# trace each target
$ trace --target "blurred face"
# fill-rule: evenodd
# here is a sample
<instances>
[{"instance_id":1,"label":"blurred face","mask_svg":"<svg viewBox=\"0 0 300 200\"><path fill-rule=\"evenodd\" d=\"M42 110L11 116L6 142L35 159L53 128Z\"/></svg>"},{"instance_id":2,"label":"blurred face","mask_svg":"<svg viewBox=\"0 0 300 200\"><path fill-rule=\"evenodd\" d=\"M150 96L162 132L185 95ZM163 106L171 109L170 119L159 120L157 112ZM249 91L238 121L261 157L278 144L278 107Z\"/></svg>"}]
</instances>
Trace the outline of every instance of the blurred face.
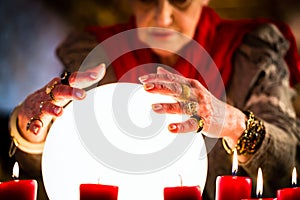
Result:
<instances>
[{"instance_id":1,"label":"blurred face","mask_svg":"<svg viewBox=\"0 0 300 200\"><path fill-rule=\"evenodd\" d=\"M182 48L185 44L193 38L195 31L202 9L203 5L207 5L207 0L131 0L133 12L136 17L136 23L138 28L147 28L139 30L139 38L148 45L160 48L161 49L153 49L158 55L163 56L170 56L170 52L164 50L177 51Z\"/></svg>"}]
</instances>

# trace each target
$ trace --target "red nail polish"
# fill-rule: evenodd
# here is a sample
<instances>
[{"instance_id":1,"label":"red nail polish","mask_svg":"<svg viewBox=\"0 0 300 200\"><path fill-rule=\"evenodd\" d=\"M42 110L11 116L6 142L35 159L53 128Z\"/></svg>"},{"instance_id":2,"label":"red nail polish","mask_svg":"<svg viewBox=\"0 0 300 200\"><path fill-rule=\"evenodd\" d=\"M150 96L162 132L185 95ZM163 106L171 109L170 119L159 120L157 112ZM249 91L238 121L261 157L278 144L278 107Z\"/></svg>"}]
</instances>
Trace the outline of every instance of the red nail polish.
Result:
<instances>
[{"instance_id":1,"label":"red nail polish","mask_svg":"<svg viewBox=\"0 0 300 200\"><path fill-rule=\"evenodd\" d=\"M55 107L54 109L54 113L57 115L59 115L62 110L63 109L59 107Z\"/></svg>"},{"instance_id":2,"label":"red nail polish","mask_svg":"<svg viewBox=\"0 0 300 200\"><path fill-rule=\"evenodd\" d=\"M170 124L168 127L169 131L172 131L173 132L177 130L179 128L174 124Z\"/></svg>"},{"instance_id":3,"label":"red nail polish","mask_svg":"<svg viewBox=\"0 0 300 200\"><path fill-rule=\"evenodd\" d=\"M34 135L38 135L40 128L39 126L35 125L33 125L32 131Z\"/></svg>"},{"instance_id":4,"label":"red nail polish","mask_svg":"<svg viewBox=\"0 0 300 200\"><path fill-rule=\"evenodd\" d=\"M153 110L157 111L162 109L163 108L161 104L153 104L152 107Z\"/></svg>"},{"instance_id":5,"label":"red nail polish","mask_svg":"<svg viewBox=\"0 0 300 200\"><path fill-rule=\"evenodd\" d=\"M149 90L154 88L154 84L150 83L146 83L145 85L144 83L144 88L145 90Z\"/></svg>"},{"instance_id":6,"label":"red nail polish","mask_svg":"<svg viewBox=\"0 0 300 200\"><path fill-rule=\"evenodd\" d=\"M140 82L142 82L142 83L146 81L148 79L148 75L144 75L144 76L139 77Z\"/></svg>"}]
</instances>

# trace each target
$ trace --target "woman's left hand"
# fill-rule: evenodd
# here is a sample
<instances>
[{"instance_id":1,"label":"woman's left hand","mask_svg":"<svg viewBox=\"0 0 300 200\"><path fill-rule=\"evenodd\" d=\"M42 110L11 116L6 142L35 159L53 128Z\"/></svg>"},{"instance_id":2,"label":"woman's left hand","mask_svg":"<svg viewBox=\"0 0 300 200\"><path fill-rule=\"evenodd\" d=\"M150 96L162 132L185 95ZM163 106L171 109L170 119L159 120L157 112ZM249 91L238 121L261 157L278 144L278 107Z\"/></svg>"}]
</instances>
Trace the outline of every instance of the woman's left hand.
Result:
<instances>
[{"instance_id":1,"label":"woman's left hand","mask_svg":"<svg viewBox=\"0 0 300 200\"><path fill-rule=\"evenodd\" d=\"M168 128L170 132L175 133L198 132L200 128L205 136L216 138L227 137L235 140L238 138L245 128L245 115L238 109L226 103L219 100L215 97L198 81L194 79L190 79L170 72L158 66L157 73L145 75L139 78L144 87L145 90L152 93L156 93L173 97L178 102L174 103L157 103L152 105L153 110L158 113L180 114L184 114L192 116L188 120L181 122L173 123L169 124ZM238 133L235 136L234 132Z\"/></svg>"}]
</instances>

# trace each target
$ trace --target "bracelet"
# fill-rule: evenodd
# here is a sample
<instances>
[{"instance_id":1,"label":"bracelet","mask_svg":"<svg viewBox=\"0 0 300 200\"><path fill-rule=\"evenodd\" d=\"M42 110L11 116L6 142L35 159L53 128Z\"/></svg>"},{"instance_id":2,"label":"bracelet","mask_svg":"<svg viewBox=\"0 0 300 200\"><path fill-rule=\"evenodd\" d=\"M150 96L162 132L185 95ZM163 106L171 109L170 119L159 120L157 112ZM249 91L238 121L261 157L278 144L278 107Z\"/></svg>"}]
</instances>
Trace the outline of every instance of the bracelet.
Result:
<instances>
[{"instance_id":1,"label":"bracelet","mask_svg":"<svg viewBox=\"0 0 300 200\"><path fill-rule=\"evenodd\" d=\"M265 127L262 121L256 118L252 111L248 111L243 112L248 116L248 119L246 123L246 128L243 133L239 138L237 144L235 145L235 150L236 148L238 154L241 155L253 154L258 150L262 143L266 132ZM234 150L234 147L232 150L229 146L224 138L222 138L222 143L225 150L228 154L232 154Z\"/></svg>"},{"instance_id":2,"label":"bracelet","mask_svg":"<svg viewBox=\"0 0 300 200\"><path fill-rule=\"evenodd\" d=\"M19 131L18 126L18 117L17 117L19 109L20 109L20 105L16 107L12 112L9 123L9 130L11 138L11 143L9 151L9 156L12 157L15 153L17 149L17 148L25 152L25 153L34 154L40 154L44 151L43 150L45 142L39 143L32 143L22 137Z\"/></svg>"}]
</instances>

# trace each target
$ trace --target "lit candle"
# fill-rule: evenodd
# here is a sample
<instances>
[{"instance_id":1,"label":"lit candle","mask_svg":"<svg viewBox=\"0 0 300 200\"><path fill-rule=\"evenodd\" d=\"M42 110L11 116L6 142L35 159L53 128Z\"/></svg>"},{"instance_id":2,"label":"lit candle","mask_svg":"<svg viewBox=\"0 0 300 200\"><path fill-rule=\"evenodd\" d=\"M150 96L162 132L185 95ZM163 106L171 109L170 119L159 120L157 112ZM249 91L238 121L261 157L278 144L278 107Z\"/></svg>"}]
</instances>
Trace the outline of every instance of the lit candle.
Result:
<instances>
[{"instance_id":1,"label":"lit candle","mask_svg":"<svg viewBox=\"0 0 300 200\"><path fill-rule=\"evenodd\" d=\"M100 200L98 199L105 200L117 200L118 198L118 186L106 185L100 184L99 179L98 180L98 184L80 184L80 200Z\"/></svg>"},{"instance_id":2,"label":"lit candle","mask_svg":"<svg viewBox=\"0 0 300 200\"><path fill-rule=\"evenodd\" d=\"M238 170L238 163L237 152L238 151L234 150L233 158L232 171L232 176L226 175L228 176L218 176L216 180L216 200L229 200L227 199L234 200L240 200L244 198L250 198L251 196L252 180L248 177L244 177L238 176L236 175Z\"/></svg>"},{"instance_id":3,"label":"lit candle","mask_svg":"<svg viewBox=\"0 0 300 200\"><path fill-rule=\"evenodd\" d=\"M295 167L294 166L292 173L292 186L295 187L297 186L297 172Z\"/></svg>"},{"instance_id":4,"label":"lit candle","mask_svg":"<svg viewBox=\"0 0 300 200\"><path fill-rule=\"evenodd\" d=\"M259 168L258 171L257 178L256 193L257 198L245 199L241 199L244 200L274 200L277 198L262 198L263 190L263 177L261 168Z\"/></svg>"},{"instance_id":5,"label":"lit candle","mask_svg":"<svg viewBox=\"0 0 300 200\"><path fill-rule=\"evenodd\" d=\"M17 199L28 200L36 200L37 196L37 188L38 186L36 180L18 180L19 174L19 166L17 162L14 165L13 170L13 174L12 176L15 180L7 182L0 182L0 199L3 200Z\"/></svg>"},{"instance_id":6,"label":"lit candle","mask_svg":"<svg viewBox=\"0 0 300 200\"><path fill-rule=\"evenodd\" d=\"M202 200L201 191L200 186L183 186L182 182L182 178L180 175L180 186L176 187L168 187L164 188L164 200Z\"/></svg>"},{"instance_id":7,"label":"lit candle","mask_svg":"<svg viewBox=\"0 0 300 200\"><path fill-rule=\"evenodd\" d=\"M300 187L297 187L297 174L295 166L292 173L292 188L287 188L281 189L277 191L277 199L280 200L287 200L285 199L292 200L299 200L300 198Z\"/></svg>"},{"instance_id":8,"label":"lit candle","mask_svg":"<svg viewBox=\"0 0 300 200\"><path fill-rule=\"evenodd\" d=\"M263 191L263 182L262 171L260 167L258 170L257 179L256 194L258 198L262 197Z\"/></svg>"}]
</instances>

